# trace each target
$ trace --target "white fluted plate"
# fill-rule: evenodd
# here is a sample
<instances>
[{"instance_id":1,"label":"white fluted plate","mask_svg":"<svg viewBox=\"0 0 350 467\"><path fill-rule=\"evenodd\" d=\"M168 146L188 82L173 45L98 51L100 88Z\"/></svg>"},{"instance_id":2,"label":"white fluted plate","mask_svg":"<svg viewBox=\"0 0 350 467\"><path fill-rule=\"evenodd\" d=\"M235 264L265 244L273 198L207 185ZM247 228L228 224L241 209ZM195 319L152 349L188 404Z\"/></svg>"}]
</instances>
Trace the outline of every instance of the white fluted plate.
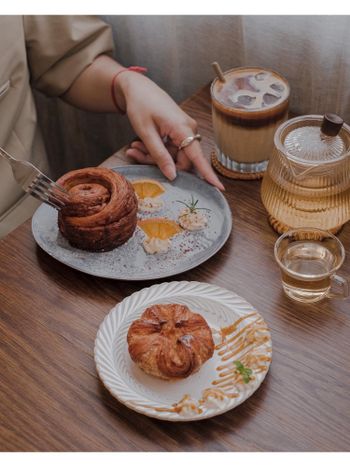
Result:
<instances>
[{"instance_id":1,"label":"white fluted plate","mask_svg":"<svg viewBox=\"0 0 350 467\"><path fill-rule=\"evenodd\" d=\"M187 421L205 419L221 414L241 404L256 391L264 379L269 369L272 353L271 337L267 326L261 315L243 298L228 290L206 283L181 281L158 284L141 290L126 298L112 309L100 326L95 343L95 361L99 376L110 393L129 408L148 416L169 421ZM140 317L146 307L159 303L178 303L186 305L193 311L201 314L212 328L214 340L217 345L213 357L202 366L198 372L185 379L166 381L147 375L130 359L127 343L127 332L132 322ZM235 361L240 361L253 371L249 382L243 382L241 375L230 368L236 369ZM223 338L223 334L227 334L225 343L218 347ZM225 369L219 368L226 364ZM235 323L235 329L231 326Z\"/></svg>"}]
</instances>

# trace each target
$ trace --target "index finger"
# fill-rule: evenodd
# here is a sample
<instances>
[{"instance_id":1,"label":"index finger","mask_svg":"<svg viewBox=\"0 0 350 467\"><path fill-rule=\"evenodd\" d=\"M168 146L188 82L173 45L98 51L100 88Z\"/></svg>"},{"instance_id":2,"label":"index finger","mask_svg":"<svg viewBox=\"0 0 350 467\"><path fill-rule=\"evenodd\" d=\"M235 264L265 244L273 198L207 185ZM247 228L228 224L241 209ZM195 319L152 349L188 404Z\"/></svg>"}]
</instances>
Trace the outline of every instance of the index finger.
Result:
<instances>
[{"instance_id":1,"label":"index finger","mask_svg":"<svg viewBox=\"0 0 350 467\"><path fill-rule=\"evenodd\" d=\"M186 155L197 169L204 179L224 192L225 188L218 178L210 164L204 155L201 148L199 141L195 140L189 145L182 149Z\"/></svg>"},{"instance_id":2,"label":"index finger","mask_svg":"<svg viewBox=\"0 0 350 467\"><path fill-rule=\"evenodd\" d=\"M149 127L146 132L142 135L143 143L148 152L157 164L162 172L168 179L173 180L176 178L176 170L174 161L172 157L166 148L161 138L155 128Z\"/></svg>"}]
</instances>

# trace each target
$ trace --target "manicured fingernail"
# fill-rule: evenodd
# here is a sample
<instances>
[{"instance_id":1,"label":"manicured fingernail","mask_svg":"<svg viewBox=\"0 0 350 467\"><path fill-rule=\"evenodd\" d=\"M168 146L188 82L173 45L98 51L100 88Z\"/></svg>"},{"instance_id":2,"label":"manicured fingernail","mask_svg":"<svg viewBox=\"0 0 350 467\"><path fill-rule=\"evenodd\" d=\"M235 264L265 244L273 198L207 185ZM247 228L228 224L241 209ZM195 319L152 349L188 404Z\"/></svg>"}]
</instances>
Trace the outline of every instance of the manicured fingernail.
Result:
<instances>
[{"instance_id":1,"label":"manicured fingernail","mask_svg":"<svg viewBox=\"0 0 350 467\"><path fill-rule=\"evenodd\" d=\"M176 169L175 167L171 165L167 165L164 169L164 173L169 180L173 181L176 177L177 176Z\"/></svg>"},{"instance_id":2,"label":"manicured fingernail","mask_svg":"<svg viewBox=\"0 0 350 467\"><path fill-rule=\"evenodd\" d=\"M221 190L221 191L225 191L225 188L217 176L214 176L211 180L210 182L215 186Z\"/></svg>"}]
</instances>

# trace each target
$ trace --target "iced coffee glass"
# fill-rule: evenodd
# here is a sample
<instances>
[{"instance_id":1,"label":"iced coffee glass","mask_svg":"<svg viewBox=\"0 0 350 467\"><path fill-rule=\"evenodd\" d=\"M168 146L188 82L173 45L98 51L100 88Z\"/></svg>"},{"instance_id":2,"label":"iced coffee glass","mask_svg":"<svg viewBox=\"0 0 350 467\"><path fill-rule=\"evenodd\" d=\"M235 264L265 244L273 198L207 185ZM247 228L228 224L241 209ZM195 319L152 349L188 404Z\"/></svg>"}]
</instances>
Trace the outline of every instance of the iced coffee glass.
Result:
<instances>
[{"instance_id":1,"label":"iced coffee glass","mask_svg":"<svg viewBox=\"0 0 350 467\"><path fill-rule=\"evenodd\" d=\"M270 155L273 149L274 134L279 125L287 119L290 88L287 80L277 73L271 70L254 67L233 68L224 73L225 83L216 77L211 86L212 110L213 125L216 149L215 153L216 161L215 167L224 173L228 171L250 174L262 174L266 169Z\"/></svg>"}]
</instances>

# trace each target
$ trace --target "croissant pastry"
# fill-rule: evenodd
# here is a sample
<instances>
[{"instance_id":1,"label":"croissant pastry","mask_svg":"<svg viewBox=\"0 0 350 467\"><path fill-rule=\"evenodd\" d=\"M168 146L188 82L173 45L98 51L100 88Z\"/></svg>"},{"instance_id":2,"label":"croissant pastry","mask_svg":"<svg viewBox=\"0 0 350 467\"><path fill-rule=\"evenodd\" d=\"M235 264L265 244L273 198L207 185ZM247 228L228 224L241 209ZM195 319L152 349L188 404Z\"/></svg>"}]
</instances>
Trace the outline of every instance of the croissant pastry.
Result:
<instances>
[{"instance_id":1,"label":"croissant pastry","mask_svg":"<svg viewBox=\"0 0 350 467\"><path fill-rule=\"evenodd\" d=\"M180 378L185 378L197 371L209 359L214 355L214 343L211 331L206 321L200 314L194 313L185 305L175 304L157 304L146 309L140 319L135 320L131 325L128 331L127 339L129 352L132 359L142 370L149 374L163 379Z\"/></svg>"},{"instance_id":2,"label":"croissant pastry","mask_svg":"<svg viewBox=\"0 0 350 467\"><path fill-rule=\"evenodd\" d=\"M131 184L125 177L118 173L106 168L86 168L71 171L61 177L57 182L67 190L70 196L69 202L61 210L58 215L58 225L61 233L74 247L91 251L108 251L124 243L133 235L137 222L137 199Z\"/></svg>"}]
</instances>

